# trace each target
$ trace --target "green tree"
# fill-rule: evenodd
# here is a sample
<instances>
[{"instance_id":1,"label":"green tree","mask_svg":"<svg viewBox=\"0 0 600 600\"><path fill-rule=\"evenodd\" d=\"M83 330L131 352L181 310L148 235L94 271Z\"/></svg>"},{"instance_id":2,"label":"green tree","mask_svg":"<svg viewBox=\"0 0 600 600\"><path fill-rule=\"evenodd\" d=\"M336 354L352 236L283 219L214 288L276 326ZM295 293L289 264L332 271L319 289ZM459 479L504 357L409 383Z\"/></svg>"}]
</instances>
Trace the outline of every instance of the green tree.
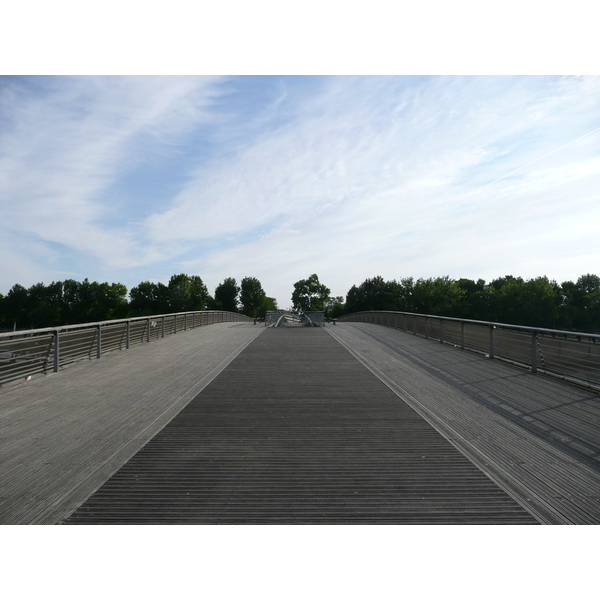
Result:
<instances>
[{"instance_id":1,"label":"green tree","mask_svg":"<svg viewBox=\"0 0 600 600\"><path fill-rule=\"evenodd\" d=\"M29 305L28 292L26 288L19 284L15 284L8 292L4 302L5 307L6 321L7 325L11 328L23 329L29 326L28 319Z\"/></svg>"},{"instance_id":2,"label":"green tree","mask_svg":"<svg viewBox=\"0 0 600 600\"><path fill-rule=\"evenodd\" d=\"M578 330L593 332L600 330L600 277L591 274L587 274L578 278L573 291L573 305L575 309L574 325Z\"/></svg>"},{"instance_id":3,"label":"green tree","mask_svg":"<svg viewBox=\"0 0 600 600\"><path fill-rule=\"evenodd\" d=\"M445 316L457 316L465 294L464 290L453 280L446 276L436 278L420 279L415 282L413 292L414 308L417 313Z\"/></svg>"},{"instance_id":4,"label":"green tree","mask_svg":"<svg viewBox=\"0 0 600 600\"><path fill-rule=\"evenodd\" d=\"M38 328L49 327L61 324L62 295L62 282L53 282L47 286L42 283L35 284L28 289L28 316L29 326L33 328Z\"/></svg>"},{"instance_id":5,"label":"green tree","mask_svg":"<svg viewBox=\"0 0 600 600\"><path fill-rule=\"evenodd\" d=\"M558 328L562 330L568 330L574 328L574 322L577 316L578 308L573 303L576 293L577 285L571 281L566 281L561 284L560 289L559 315L557 325Z\"/></svg>"},{"instance_id":6,"label":"green tree","mask_svg":"<svg viewBox=\"0 0 600 600\"><path fill-rule=\"evenodd\" d=\"M2 325L6 326L6 315L5 302L5 298L3 294L0 294L0 328Z\"/></svg>"},{"instance_id":7,"label":"green tree","mask_svg":"<svg viewBox=\"0 0 600 600\"><path fill-rule=\"evenodd\" d=\"M495 305L496 321L534 327L555 328L558 315L559 307L562 301L561 294L561 288L554 282L549 281L547 277L539 277L525 281L521 278L505 277L500 288L496 288L493 297L493 304Z\"/></svg>"},{"instance_id":8,"label":"green tree","mask_svg":"<svg viewBox=\"0 0 600 600\"><path fill-rule=\"evenodd\" d=\"M61 320L63 324L71 324L81 322L78 317L79 315L79 291L80 283L72 279L63 280L63 290L61 312Z\"/></svg>"},{"instance_id":9,"label":"green tree","mask_svg":"<svg viewBox=\"0 0 600 600\"><path fill-rule=\"evenodd\" d=\"M240 291L240 300L243 314L253 318L261 317L261 311L264 315L266 295L259 280L253 277L244 277L241 282Z\"/></svg>"},{"instance_id":10,"label":"green tree","mask_svg":"<svg viewBox=\"0 0 600 600\"><path fill-rule=\"evenodd\" d=\"M96 320L107 320L124 318L128 315L127 290L126 285L119 283L110 283L106 282L100 283L94 282L92 285L94 296L92 308L92 314Z\"/></svg>"},{"instance_id":11,"label":"green tree","mask_svg":"<svg viewBox=\"0 0 600 600\"><path fill-rule=\"evenodd\" d=\"M206 309L206 306L209 296L208 290L200 276L194 275L190 277L190 310L198 311Z\"/></svg>"},{"instance_id":12,"label":"green tree","mask_svg":"<svg viewBox=\"0 0 600 600\"><path fill-rule=\"evenodd\" d=\"M379 275L372 278L368 278L357 287L353 285L346 297L345 312L353 312L373 310L387 310L391 311L396 310L404 311L411 310L412 304L412 277L402 281L407 283L407 287L395 280L386 281Z\"/></svg>"},{"instance_id":13,"label":"green tree","mask_svg":"<svg viewBox=\"0 0 600 600\"><path fill-rule=\"evenodd\" d=\"M196 310L204 310L209 296L207 288L200 277L195 275L190 277L186 274L180 274L171 276L167 287L168 305L170 312L182 312Z\"/></svg>"},{"instance_id":14,"label":"green tree","mask_svg":"<svg viewBox=\"0 0 600 600\"><path fill-rule=\"evenodd\" d=\"M346 296L345 309L346 313L350 313L359 312L364 310L365 302L363 290L355 285L353 285L349 290Z\"/></svg>"},{"instance_id":15,"label":"green tree","mask_svg":"<svg viewBox=\"0 0 600 600\"><path fill-rule=\"evenodd\" d=\"M238 312L238 297L240 292L240 288L234 278L226 278L223 282L216 287L214 298L216 306L219 310L234 312Z\"/></svg>"},{"instance_id":16,"label":"green tree","mask_svg":"<svg viewBox=\"0 0 600 600\"><path fill-rule=\"evenodd\" d=\"M294 284L294 290L292 294L292 301L294 309L305 311L324 311L326 302L331 292L329 288L319 282L317 274L313 274L305 280L300 280Z\"/></svg>"},{"instance_id":17,"label":"green tree","mask_svg":"<svg viewBox=\"0 0 600 600\"><path fill-rule=\"evenodd\" d=\"M370 279L366 279L361 286L363 290L363 296L366 306L369 307L363 310L398 310L400 291L398 282L394 280L385 281L380 275Z\"/></svg>"},{"instance_id":18,"label":"green tree","mask_svg":"<svg viewBox=\"0 0 600 600\"><path fill-rule=\"evenodd\" d=\"M222 310L217 302L214 298L214 297L209 294L209 295L206 302L206 306L205 310L215 311L218 310Z\"/></svg>"},{"instance_id":19,"label":"green tree","mask_svg":"<svg viewBox=\"0 0 600 600\"><path fill-rule=\"evenodd\" d=\"M325 308L325 313L326 317L331 318L336 318L344 314L344 300L342 296L336 296L328 298Z\"/></svg>"},{"instance_id":20,"label":"green tree","mask_svg":"<svg viewBox=\"0 0 600 600\"><path fill-rule=\"evenodd\" d=\"M489 300L490 290L483 279L473 280L461 278L455 283L463 292L462 300L456 310L456 316L468 319L481 320L490 320L490 298Z\"/></svg>"},{"instance_id":21,"label":"green tree","mask_svg":"<svg viewBox=\"0 0 600 600\"><path fill-rule=\"evenodd\" d=\"M181 274L177 275L172 275L167 285L168 291L169 312L183 312L188 310L191 292L190 277L186 274Z\"/></svg>"},{"instance_id":22,"label":"green tree","mask_svg":"<svg viewBox=\"0 0 600 600\"><path fill-rule=\"evenodd\" d=\"M156 315L166 311L167 307L162 306L165 298L161 298L159 287L161 285L166 289L164 284L158 284L148 281L144 281L131 289L129 293L130 300L129 305L132 316L145 316Z\"/></svg>"},{"instance_id":23,"label":"green tree","mask_svg":"<svg viewBox=\"0 0 600 600\"><path fill-rule=\"evenodd\" d=\"M415 312L414 303L414 287L415 283L412 277L402 278L398 285L398 302L396 310L407 312Z\"/></svg>"},{"instance_id":24,"label":"green tree","mask_svg":"<svg viewBox=\"0 0 600 600\"><path fill-rule=\"evenodd\" d=\"M264 317L267 311L277 311L278 307L277 302L275 298L265 296L260 312L260 317Z\"/></svg>"}]
</instances>

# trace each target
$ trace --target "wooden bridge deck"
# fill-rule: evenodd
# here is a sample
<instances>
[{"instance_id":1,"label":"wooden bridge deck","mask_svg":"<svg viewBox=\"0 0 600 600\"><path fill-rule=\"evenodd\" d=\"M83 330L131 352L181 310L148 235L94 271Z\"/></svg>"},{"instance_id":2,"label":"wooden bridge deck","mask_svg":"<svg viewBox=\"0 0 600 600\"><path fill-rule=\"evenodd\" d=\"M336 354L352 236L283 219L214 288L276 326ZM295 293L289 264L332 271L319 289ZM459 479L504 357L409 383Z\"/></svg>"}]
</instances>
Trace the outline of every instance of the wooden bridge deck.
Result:
<instances>
[{"instance_id":1,"label":"wooden bridge deck","mask_svg":"<svg viewBox=\"0 0 600 600\"><path fill-rule=\"evenodd\" d=\"M0 524L55 524L69 514L153 437L257 335L264 331L261 327L243 323L223 323L193 329L126 351L107 354L99 360L85 361L69 366L59 373L37 378L20 385L0 389Z\"/></svg>"},{"instance_id":2,"label":"wooden bridge deck","mask_svg":"<svg viewBox=\"0 0 600 600\"><path fill-rule=\"evenodd\" d=\"M600 395L558 380L536 375L508 364L382 326L355 323L329 329L357 358L448 439L456 447L542 523L551 524L600 524Z\"/></svg>"},{"instance_id":3,"label":"wooden bridge deck","mask_svg":"<svg viewBox=\"0 0 600 600\"><path fill-rule=\"evenodd\" d=\"M267 329L249 324L227 323L189 331L143 347L105 357L17 387L0 390L0 523L600 523L600 470L598 466L598 395L377 325L347 324L321 329ZM565 412L569 432L560 434L561 411Z\"/></svg>"}]
</instances>

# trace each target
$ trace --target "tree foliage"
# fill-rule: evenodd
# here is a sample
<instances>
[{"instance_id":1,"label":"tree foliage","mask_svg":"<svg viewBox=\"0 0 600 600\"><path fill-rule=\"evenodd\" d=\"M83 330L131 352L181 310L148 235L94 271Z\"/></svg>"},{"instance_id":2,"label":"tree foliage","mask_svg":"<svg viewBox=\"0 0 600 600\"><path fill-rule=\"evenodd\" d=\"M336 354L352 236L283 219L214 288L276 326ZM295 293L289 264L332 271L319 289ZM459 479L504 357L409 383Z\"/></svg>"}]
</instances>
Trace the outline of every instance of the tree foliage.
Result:
<instances>
[{"instance_id":1,"label":"tree foliage","mask_svg":"<svg viewBox=\"0 0 600 600\"><path fill-rule=\"evenodd\" d=\"M216 287L214 297L215 305L216 309L233 312L237 312L239 308L239 298L240 288L234 278L226 278L223 282Z\"/></svg>"},{"instance_id":2,"label":"tree foliage","mask_svg":"<svg viewBox=\"0 0 600 600\"><path fill-rule=\"evenodd\" d=\"M201 278L195 275L178 274L172 276L167 284L144 281L130 290L128 303L126 286L120 283L108 283L90 282L87 278L81 282L71 279L48 284L38 283L27 289L16 283L5 297L0 296L0 327L7 329L25 329L101 321L138 316L146 316L174 312L204 310L210 298L206 287Z\"/></svg>"},{"instance_id":3,"label":"tree foliage","mask_svg":"<svg viewBox=\"0 0 600 600\"><path fill-rule=\"evenodd\" d=\"M267 304L267 297L259 280L254 277L244 277L241 282L240 293L240 300L242 307L242 312L246 315L253 318L264 317Z\"/></svg>"},{"instance_id":4,"label":"tree foliage","mask_svg":"<svg viewBox=\"0 0 600 600\"><path fill-rule=\"evenodd\" d=\"M294 284L293 304L301 310L325 310L328 316L334 318L346 313L370 310L393 310L595 333L600 333L600 277L592 274L583 275L575 281L566 281L560 284L543 276L527 280L509 275L489 281L441 277L415 280L411 277L388 281L378 275L350 288L344 302L342 297L330 297L330 290L319 282L317 275L313 275ZM145 316L205 309L240 311L251 317L263 317L266 310L277 310L275 298L267 297L259 280L253 277L244 277L239 288L235 279L227 278L216 288L214 299L210 296L202 278L196 275L179 274L172 276L167 284L144 281L132 288L127 301L127 288L121 283L78 281L71 279L45 284L37 283L28 288L16 283L5 296L0 295L0 327L11 330L47 327L137 316Z\"/></svg>"},{"instance_id":5,"label":"tree foliage","mask_svg":"<svg viewBox=\"0 0 600 600\"><path fill-rule=\"evenodd\" d=\"M207 289L201 278L197 275L189 276L187 274L171 275L167 288L168 307L170 312L180 312L201 310L205 310L209 294Z\"/></svg>"},{"instance_id":6,"label":"tree foliage","mask_svg":"<svg viewBox=\"0 0 600 600\"><path fill-rule=\"evenodd\" d=\"M130 300L129 305L132 316L144 316L157 315L163 313L168 312L169 308L168 301L168 288L164 284L145 281L130 290L129 294Z\"/></svg>"},{"instance_id":7,"label":"tree foliage","mask_svg":"<svg viewBox=\"0 0 600 600\"><path fill-rule=\"evenodd\" d=\"M600 332L600 277L589 274L579 277L576 283L569 281L560 284L545 277L539 277L527 280L509 275L495 279L488 283L481 279L476 280L464 279L454 280L448 277L442 277L414 280L410 278L386 281L380 276L366 279L361 285L352 285L345 298L344 313L374 310L392 310L515 324L528 326L591 332Z\"/></svg>"},{"instance_id":8,"label":"tree foliage","mask_svg":"<svg viewBox=\"0 0 600 600\"><path fill-rule=\"evenodd\" d=\"M292 294L292 302L294 309L304 311L324 311L328 299L331 292L329 288L319 282L317 274L313 274L306 279L300 280L294 284L294 290Z\"/></svg>"},{"instance_id":9,"label":"tree foliage","mask_svg":"<svg viewBox=\"0 0 600 600\"><path fill-rule=\"evenodd\" d=\"M123 284L90 282L86 279L82 282L68 280L49 284L37 283L27 289L17 283L13 286L4 300L4 327L10 329L41 328L64 324L71 324L107 320L126 317L130 309L126 300L127 290Z\"/></svg>"},{"instance_id":10,"label":"tree foliage","mask_svg":"<svg viewBox=\"0 0 600 600\"><path fill-rule=\"evenodd\" d=\"M334 319L344 314L344 298L341 296L333 296L328 298L325 307L325 313L326 317Z\"/></svg>"}]
</instances>

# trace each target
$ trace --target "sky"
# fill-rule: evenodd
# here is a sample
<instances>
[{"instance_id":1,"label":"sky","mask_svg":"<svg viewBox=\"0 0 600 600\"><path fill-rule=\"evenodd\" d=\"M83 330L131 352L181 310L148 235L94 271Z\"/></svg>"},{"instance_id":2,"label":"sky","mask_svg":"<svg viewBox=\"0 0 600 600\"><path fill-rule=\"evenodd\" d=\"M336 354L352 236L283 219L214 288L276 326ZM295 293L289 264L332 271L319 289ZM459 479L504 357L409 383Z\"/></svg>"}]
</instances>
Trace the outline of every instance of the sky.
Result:
<instances>
[{"instance_id":1,"label":"sky","mask_svg":"<svg viewBox=\"0 0 600 600\"><path fill-rule=\"evenodd\" d=\"M600 82L597 57L597 20L589 0L573 0L566 6L527 0L392 3L376 0L365 3L307 0L300 5L273 0L209 2L116 0L90 2L30 0L3 5L0 45L0 294L18 283L27 286L71 278L124 283L129 289L144 280L166 283L173 273L200 274L211 292L227 277L257 276L283 309L289 306L294 283L314 273L338 296L375 274L390 279L445 276L489 280L506 275L572 280L588 272L600 274ZM541 532L460 528L460 533L433 527L415 530L322 528L178 531L161 530L159 546L177 551L156 553L157 534L117 537L106 530L83 531L78 543L86 551L73 555L73 532L54 530L42 540L37 530L5 532L11 538L2 557L20 594L33 557L45 593L68 554L78 576L60 580L60 594L74 597L110 556L108 587L129 585L151 597L164 590L196 590L200 551L204 589L260 589L263 596L320 597L343 593L351 598L397 591L400 571L403 589L459 591L462 598L479 598L493 566L520 551L541 578L515 573L495 585L492 598L504 598L518 589L553 597L589 593L594 582L581 575L582 553L561 557L564 576L546 573L557 545L592 549L591 528ZM190 556L195 562L187 579L180 568ZM231 549L240 577L231 579ZM465 556L472 568L470 578L464 578ZM115 562L115 548L127 553ZM430 578L432 560L439 578Z\"/></svg>"},{"instance_id":2,"label":"sky","mask_svg":"<svg viewBox=\"0 0 600 600\"><path fill-rule=\"evenodd\" d=\"M315 273L334 295L345 295L351 286L376 275L391 279L447 276L489 280L508 274L529 278L545 275L559 282L600 271L600 76L419 76L311 76L307 75L177 76L11 76L0 76L0 293L6 294L15 282L25 286L70 278L124 283L129 289L144 280L167 283L172 274L201 275L210 292L227 277L257 277L282 309L289 307L294 283Z\"/></svg>"}]
</instances>

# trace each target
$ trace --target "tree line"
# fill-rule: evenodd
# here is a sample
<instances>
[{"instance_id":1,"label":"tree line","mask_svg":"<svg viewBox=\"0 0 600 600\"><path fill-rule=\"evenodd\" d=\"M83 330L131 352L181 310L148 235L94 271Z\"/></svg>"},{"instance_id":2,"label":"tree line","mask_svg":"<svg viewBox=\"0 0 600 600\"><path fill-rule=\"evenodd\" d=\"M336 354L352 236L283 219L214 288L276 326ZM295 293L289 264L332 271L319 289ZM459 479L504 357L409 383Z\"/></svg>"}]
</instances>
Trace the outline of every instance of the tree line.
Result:
<instances>
[{"instance_id":1,"label":"tree line","mask_svg":"<svg viewBox=\"0 0 600 600\"><path fill-rule=\"evenodd\" d=\"M324 310L328 317L335 318L348 313L372 310L402 311L547 328L600 333L600 277L592 274L581 275L576 282L567 281L560 284L543 276L527 280L509 275L490 281L441 277L415 280L411 277L386 281L380 276L369 278L359 285L352 285L345 298L330 295L330 290L314 275L295 283L292 298L294 308L301 311ZM195 275L180 274L172 276L167 284L145 281L129 290L121 283L80 282L70 279L49 284L38 283L28 288L16 283L4 298L0 293L0 330L27 329L198 310L223 310L243 313L253 318L264 317L266 310L277 310L276 299L267 296L259 280L253 277L244 277L239 285L234 278L229 277L216 287L212 297L200 276Z\"/></svg>"},{"instance_id":2,"label":"tree line","mask_svg":"<svg viewBox=\"0 0 600 600\"><path fill-rule=\"evenodd\" d=\"M415 280L411 277L397 280L386 281L380 276L367 279L358 286L353 285L347 293L345 303L341 297L330 298L328 302L329 316L336 317L349 313L372 310L402 311L486 321L500 322L542 328L570 330L592 333L600 332L600 277L587 273L578 278L576 282L567 281L560 284L543 276L527 280L509 275L491 281L464 279L455 280L448 277L441 277Z\"/></svg>"},{"instance_id":3,"label":"tree line","mask_svg":"<svg viewBox=\"0 0 600 600\"><path fill-rule=\"evenodd\" d=\"M267 296L259 280L254 277L244 277L239 286L235 278L227 278L217 286L212 297L200 276L183 274L172 276L167 284L145 281L129 290L122 283L90 282L87 278L82 282L69 279L48 284L38 283L28 288L16 283L5 296L0 293L0 328L8 330L50 327L55 326L170 313L200 310L222 310L242 313L253 318L263 317L267 310L277 310L276 299Z\"/></svg>"}]
</instances>

